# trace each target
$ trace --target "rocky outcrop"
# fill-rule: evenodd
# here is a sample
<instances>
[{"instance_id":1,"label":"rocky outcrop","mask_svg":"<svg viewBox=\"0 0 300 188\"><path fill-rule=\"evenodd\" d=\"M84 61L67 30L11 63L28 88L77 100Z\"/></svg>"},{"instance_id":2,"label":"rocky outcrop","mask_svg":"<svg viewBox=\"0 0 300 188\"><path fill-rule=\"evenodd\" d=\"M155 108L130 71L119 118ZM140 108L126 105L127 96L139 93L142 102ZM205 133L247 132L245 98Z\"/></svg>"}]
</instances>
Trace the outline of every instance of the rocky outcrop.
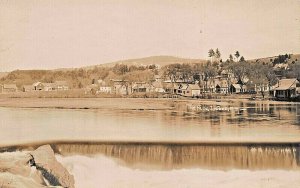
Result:
<instances>
[{"instance_id":1,"label":"rocky outcrop","mask_svg":"<svg viewBox=\"0 0 300 188\"><path fill-rule=\"evenodd\" d=\"M28 188L55 187L74 188L74 178L56 159L54 153L52 149L49 145L45 145L40 147L34 151L30 152L8 152L0 153L0 187L11 188L17 188L21 187Z\"/></svg>"}]
</instances>

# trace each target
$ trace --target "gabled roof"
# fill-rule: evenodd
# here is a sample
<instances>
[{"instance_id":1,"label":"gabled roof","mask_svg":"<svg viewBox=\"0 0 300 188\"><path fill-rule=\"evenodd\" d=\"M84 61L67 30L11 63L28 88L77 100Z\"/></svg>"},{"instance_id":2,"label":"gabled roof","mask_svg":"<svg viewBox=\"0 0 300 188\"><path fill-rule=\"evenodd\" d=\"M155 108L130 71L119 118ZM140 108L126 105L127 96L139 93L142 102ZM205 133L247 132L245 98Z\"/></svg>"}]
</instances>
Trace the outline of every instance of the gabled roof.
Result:
<instances>
[{"instance_id":1,"label":"gabled roof","mask_svg":"<svg viewBox=\"0 0 300 188\"><path fill-rule=\"evenodd\" d=\"M35 87L39 85L40 84L42 83L40 82L37 82L33 83L34 88Z\"/></svg>"},{"instance_id":2,"label":"gabled roof","mask_svg":"<svg viewBox=\"0 0 300 188\"><path fill-rule=\"evenodd\" d=\"M233 87L237 89L241 89L241 86L238 84L232 84Z\"/></svg>"},{"instance_id":3,"label":"gabled roof","mask_svg":"<svg viewBox=\"0 0 300 188\"><path fill-rule=\"evenodd\" d=\"M184 84L182 85L181 85L180 89L185 90L187 90L189 86L188 84Z\"/></svg>"},{"instance_id":4,"label":"gabled roof","mask_svg":"<svg viewBox=\"0 0 300 188\"><path fill-rule=\"evenodd\" d=\"M221 81L215 85L218 86L222 88L227 88L228 86L228 81L224 80Z\"/></svg>"},{"instance_id":5,"label":"gabled roof","mask_svg":"<svg viewBox=\"0 0 300 188\"><path fill-rule=\"evenodd\" d=\"M296 79L281 79L278 84L279 86L274 89L277 90L286 90L290 88L293 84L298 83L300 82Z\"/></svg>"}]
</instances>

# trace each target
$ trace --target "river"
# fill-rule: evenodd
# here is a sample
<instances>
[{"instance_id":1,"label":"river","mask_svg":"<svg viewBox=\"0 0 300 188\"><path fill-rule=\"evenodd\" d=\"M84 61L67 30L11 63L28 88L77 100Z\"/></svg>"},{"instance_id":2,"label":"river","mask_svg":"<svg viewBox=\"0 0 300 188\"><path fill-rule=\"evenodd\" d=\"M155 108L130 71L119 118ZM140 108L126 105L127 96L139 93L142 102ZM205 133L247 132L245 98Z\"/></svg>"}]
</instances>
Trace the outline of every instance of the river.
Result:
<instances>
[{"instance_id":1,"label":"river","mask_svg":"<svg viewBox=\"0 0 300 188\"><path fill-rule=\"evenodd\" d=\"M294 103L283 103L263 101L236 101L230 102L212 101L180 102L171 103L172 109L140 109L136 110L112 109L82 109L28 108L0 108L1 122L0 138L2 146L25 145L44 143L51 143L59 161L75 176L76 187L202 187L214 187L223 185L223 187L268 187L300 187L300 104Z\"/></svg>"}]
</instances>

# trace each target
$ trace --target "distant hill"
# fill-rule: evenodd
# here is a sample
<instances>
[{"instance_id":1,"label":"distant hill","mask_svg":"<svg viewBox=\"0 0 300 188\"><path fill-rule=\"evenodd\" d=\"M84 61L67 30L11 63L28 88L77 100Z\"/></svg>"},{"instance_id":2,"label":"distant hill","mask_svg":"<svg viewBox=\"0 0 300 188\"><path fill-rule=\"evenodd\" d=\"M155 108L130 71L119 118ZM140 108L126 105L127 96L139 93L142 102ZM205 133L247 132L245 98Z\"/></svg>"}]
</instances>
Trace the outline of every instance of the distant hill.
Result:
<instances>
[{"instance_id":1,"label":"distant hill","mask_svg":"<svg viewBox=\"0 0 300 188\"><path fill-rule=\"evenodd\" d=\"M254 61L263 62L267 63L272 61L270 60L274 61L275 58L278 58L278 56L273 56L269 57L266 57L254 59L248 60L250 61ZM288 63L292 63L294 61L300 61L300 54L291 54L291 57L288 61ZM286 54L282 54L280 55L284 55Z\"/></svg>"},{"instance_id":2,"label":"distant hill","mask_svg":"<svg viewBox=\"0 0 300 188\"><path fill-rule=\"evenodd\" d=\"M119 64L142 66L147 66L155 64L159 67L162 67L166 65L177 63L192 63L190 64L199 63L204 63L208 60L198 59L194 59L182 58L171 56L152 56L148 57L135 59L123 60L110 63L76 68L72 68L49 70L16 70L11 72L5 73L7 72L0 73L0 84L7 83L15 83L20 88L24 85L31 84L38 81L47 83L51 83L55 81L59 81L63 80L68 82L72 88L81 88L93 83L93 80L101 79L108 82L112 79L123 79L135 81L141 81L154 78L154 74L160 74L160 70L155 70L151 68L133 69L124 73L121 73L113 69L114 65ZM253 62L257 61L261 63L272 63L279 56L271 56L273 57L260 58L249 60ZM297 59L298 63L300 60L300 54L289 55L291 56L287 61L287 63L291 63Z\"/></svg>"},{"instance_id":3,"label":"distant hill","mask_svg":"<svg viewBox=\"0 0 300 188\"><path fill-rule=\"evenodd\" d=\"M10 73L6 72L0 72L0 79L8 75Z\"/></svg>"},{"instance_id":4,"label":"distant hill","mask_svg":"<svg viewBox=\"0 0 300 188\"><path fill-rule=\"evenodd\" d=\"M112 67L117 64L131 65L142 66L146 66L154 64L160 67L171 64L176 63L204 63L208 60L198 59L193 59L183 58L171 56L152 56L150 57L140 58L134 59L122 60L114 62L96 65L83 67L82 68L90 69L96 67Z\"/></svg>"}]
</instances>

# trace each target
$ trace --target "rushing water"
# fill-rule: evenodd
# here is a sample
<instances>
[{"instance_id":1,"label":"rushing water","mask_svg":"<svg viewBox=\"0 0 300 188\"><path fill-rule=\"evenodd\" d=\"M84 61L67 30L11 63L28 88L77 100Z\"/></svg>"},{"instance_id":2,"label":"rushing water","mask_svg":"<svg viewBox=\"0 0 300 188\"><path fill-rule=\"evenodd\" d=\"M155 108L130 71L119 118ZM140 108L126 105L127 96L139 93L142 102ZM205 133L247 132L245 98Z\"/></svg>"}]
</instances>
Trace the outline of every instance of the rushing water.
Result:
<instances>
[{"instance_id":1,"label":"rushing water","mask_svg":"<svg viewBox=\"0 0 300 188\"><path fill-rule=\"evenodd\" d=\"M83 110L65 109L0 108L1 122L0 140L3 146L26 144L50 143L57 154L58 159L74 174L77 187L97 187L101 184L113 187L139 187L148 185L143 187L199 187L199 182L192 182L196 179L204 181L217 175L216 179L217 183L208 184L204 187L213 187L223 185L229 179L235 177L247 181L259 182L256 184L249 183L249 187L274 187L278 185L296 187L300 186L300 104L295 103L259 102L242 101L230 102L204 101L193 103L180 101L169 104L174 109L164 110L157 110L87 109ZM238 184L227 183L229 187L240 187L243 183L232 180ZM91 175L81 175L86 172ZM104 178L108 183L98 177ZM183 173L188 174L186 178ZM264 171L261 173L255 170ZM224 170L229 172L224 174Z\"/></svg>"},{"instance_id":2,"label":"rushing water","mask_svg":"<svg viewBox=\"0 0 300 188\"><path fill-rule=\"evenodd\" d=\"M76 154L89 155L102 154L109 157L119 159L127 165L136 168L155 167L161 169L167 169L196 168L196 167L208 169L220 169L224 170L233 169L277 169L300 170L300 145L297 144L293 145L248 145L205 145L199 144L195 145L153 144L120 144L91 144L87 145L81 144L58 144L54 146L56 152L65 155Z\"/></svg>"}]
</instances>

